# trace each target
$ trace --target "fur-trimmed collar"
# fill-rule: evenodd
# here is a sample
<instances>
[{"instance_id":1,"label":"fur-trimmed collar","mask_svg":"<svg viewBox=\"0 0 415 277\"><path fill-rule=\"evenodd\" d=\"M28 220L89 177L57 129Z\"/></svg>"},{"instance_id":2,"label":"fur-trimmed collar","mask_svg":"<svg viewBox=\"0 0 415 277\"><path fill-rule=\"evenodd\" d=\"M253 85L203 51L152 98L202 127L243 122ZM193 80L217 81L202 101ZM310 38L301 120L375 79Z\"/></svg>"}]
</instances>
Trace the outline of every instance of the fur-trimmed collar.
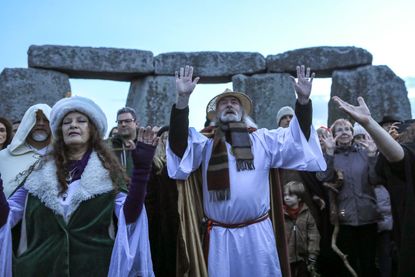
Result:
<instances>
[{"instance_id":1,"label":"fur-trimmed collar","mask_svg":"<svg viewBox=\"0 0 415 277\"><path fill-rule=\"evenodd\" d=\"M108 170L104 168L96 152L92 152L88 162L82 175L81 176L79 188L73 195L65 216L63 206L60 204L59 191L60 186L56 174L56 166L54 160L48 160L38 169L33 171L29 176L24 185L28 192L40 199L45 206L53 210L55 213L63 216L66 222L68 222L70 217L82 202L95 197L97 195L105 193L113 190L113 185Z\"/></svg>"}]
</instances>

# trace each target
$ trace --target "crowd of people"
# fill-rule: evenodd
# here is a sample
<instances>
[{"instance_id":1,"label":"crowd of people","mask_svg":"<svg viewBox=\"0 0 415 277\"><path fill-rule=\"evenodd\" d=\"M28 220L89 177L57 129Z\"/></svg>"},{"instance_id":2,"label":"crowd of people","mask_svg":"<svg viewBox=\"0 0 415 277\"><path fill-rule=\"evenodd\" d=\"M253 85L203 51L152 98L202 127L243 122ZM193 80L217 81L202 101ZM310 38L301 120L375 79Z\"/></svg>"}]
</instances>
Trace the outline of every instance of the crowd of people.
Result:
<instances>
[{"instance_id":1,"label":"crowd of people","mask_svg":"<svg viewBox=\"0 0 415 277\"><path fill-rule=\"evenodd\" d=\"M0 116L0 276L296 276L415 276L411 262L415 247L415 197L414 193L415 123L406 124L388 114L379 124L372 117L363 99L358 97L358 106L354 106L337 97L332 98L339 109L345 112L345 118L338 119L329 127L322 126L316 130L312 126L312 102L310 97L314 75L308 67L297 66L297 77L292 79L297 98L295 107L282 107L276 115L275 129L269 130L256 125L250 115L255 106L245 93L228 90L215 96L206 106L206 125L198 130L189 127L189 100L199 80L193 77L193 67L186 66L176 71L176 101L171 110L170 121L163 126L143 127L133 107L122 107L117 112L116 123L107 136L107 118L101 108L89 98L74 96L61 99L51 107L41 103L31 106L20 121L12 123Z\"/></svg>"}]
</instances>

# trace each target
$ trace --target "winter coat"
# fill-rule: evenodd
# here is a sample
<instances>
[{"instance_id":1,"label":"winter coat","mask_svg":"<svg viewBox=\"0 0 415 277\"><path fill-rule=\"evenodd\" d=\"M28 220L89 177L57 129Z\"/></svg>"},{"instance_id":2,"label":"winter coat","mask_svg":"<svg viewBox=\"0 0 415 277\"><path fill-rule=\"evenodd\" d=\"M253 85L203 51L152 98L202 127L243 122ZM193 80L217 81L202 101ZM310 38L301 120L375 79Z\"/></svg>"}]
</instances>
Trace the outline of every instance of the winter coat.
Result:
<instances>
[{"instance_id":1,"label":"winter coat","mask_svg":"<svg viewBox=\"0 0 415 277\"><path fill-rule=\"evenodd\" d=\"M375 169L376 157L369 157L367 153L364 149L357 147L354 145L344 149L336 149L333 156L325 154L325 158L327 163L327 170L323 172L317 172L318 179L324 182L334 182L336 177L336 170L343 172L343 184L337 196L338 215L339 223L343 225L358 226L369 224L376 223L381 217L377 210L376 198L373 186L370 184L378 181Z\"/></svg>"},{"instance_id":2,"label":"winter coat","mask_svg":"<svg viewBox=\"0 0 415 277\"><path fill-rule=\"evenodd\" d=\"M289 262L291 263L299 261L303 261L307 262L309 257L317 258L319 251L319 244L320 238L318 230L314 219L307 205L304 202L298 214L296 219L291 218L286 211L284 212L285 218L285 232L287 237L289 253Z\"/></svg>"}]
</instances>

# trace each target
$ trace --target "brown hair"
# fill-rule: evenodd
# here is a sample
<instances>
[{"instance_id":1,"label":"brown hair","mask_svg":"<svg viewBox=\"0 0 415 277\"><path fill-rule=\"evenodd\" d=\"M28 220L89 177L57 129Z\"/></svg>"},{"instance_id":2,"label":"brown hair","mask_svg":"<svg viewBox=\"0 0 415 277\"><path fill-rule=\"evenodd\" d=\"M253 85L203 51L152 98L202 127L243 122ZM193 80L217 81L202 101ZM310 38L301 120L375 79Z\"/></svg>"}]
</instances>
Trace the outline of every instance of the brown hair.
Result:
<instances>
[{"instance_id":1,"label":"brown hair","mask_svg":"<svg viewBox=\"0 0 415 277\"><path fill-rule=\"evenodd\" d=\"M93 122L89 120L90 137L88 142L89 148L97 152L98 156L102 163L103 167L109 171L109 174L114 186L114 190L117 191L121 185L126 183L129 179L126 174L123 168L116 157L106 143L101 139L98 131ZM57 131L57 135L53 143L53 150L52 154L56 165L56 172L59 183L61 185L60 194L66 191L68 187L66 180L68 160L68 148L63 139L62 127L62 123L59 123Z\"/></svg>"},{"instance_id":2,"label":"brown hair","mask_svg":"<svg viewBox=\"0 0 415 277\"><path fill-rule=\"evenodd\" d=\"M11 125L10 121L3 117L0 117L0 123L3 123L5 125L6 131L6 139L4 143L0 149L5 149L10 143L12 139L12 123Z\"/></svg>"},{"instance_id":3,"label":"brown hair","mask_svg":"<svg viewBox=\"0 0 415 277\"><path fill-rule=\"evenodd\" d=\"M284 192L288 192L290 194L297 195L299 198L304 199L303 197L305 193L305 190L304 186L301 182L295 181L291 181L284 185Z\"/></svg>"}]
</instances>

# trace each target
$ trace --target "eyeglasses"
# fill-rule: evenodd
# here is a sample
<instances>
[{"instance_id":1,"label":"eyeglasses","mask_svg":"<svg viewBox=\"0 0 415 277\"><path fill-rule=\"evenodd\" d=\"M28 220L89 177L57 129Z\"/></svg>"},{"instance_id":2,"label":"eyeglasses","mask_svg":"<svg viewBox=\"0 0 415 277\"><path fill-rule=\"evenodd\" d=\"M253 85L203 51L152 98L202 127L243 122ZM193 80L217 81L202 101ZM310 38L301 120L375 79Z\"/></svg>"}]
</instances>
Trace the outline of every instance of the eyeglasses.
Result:
<instances>
[{"instance_id":1,"label":"eyeglasses","mask_svg":"<svg viewBox=\"0 0 415 277\"><path fill-rule=\"evenodd\" d=\"M117 120L116 122L118 125L122 125L122 123L128 124L134 122L134 119L126 119L124 120Z\"/></svg>"}]
</instances>

